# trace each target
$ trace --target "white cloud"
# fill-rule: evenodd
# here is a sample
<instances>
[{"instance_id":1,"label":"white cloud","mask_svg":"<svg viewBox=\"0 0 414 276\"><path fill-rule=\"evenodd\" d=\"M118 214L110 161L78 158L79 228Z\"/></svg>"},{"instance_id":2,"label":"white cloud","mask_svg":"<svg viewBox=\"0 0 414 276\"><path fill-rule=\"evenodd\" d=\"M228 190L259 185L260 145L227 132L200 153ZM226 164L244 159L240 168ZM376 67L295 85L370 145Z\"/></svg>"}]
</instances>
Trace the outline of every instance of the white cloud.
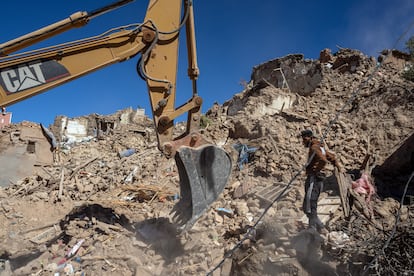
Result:
<instances>
[{"instance_id":1,"label":"white cloud","mask_svg":"<svg viewBox=\"0 0 414 276\"><path fill-rule=\"evenodd\" d=\"M367 54L375 56L383 49L396 48L401 50L405 50L405 43L409 37L414 36L414 1L410 0L382 1L369 0L367 1L362 1L354 6L349 16L349 27L346 36L346 40L353 46L348 46L360 50ZM405 33L409 29L409 31Z\"/></svg>"}]
</instances>

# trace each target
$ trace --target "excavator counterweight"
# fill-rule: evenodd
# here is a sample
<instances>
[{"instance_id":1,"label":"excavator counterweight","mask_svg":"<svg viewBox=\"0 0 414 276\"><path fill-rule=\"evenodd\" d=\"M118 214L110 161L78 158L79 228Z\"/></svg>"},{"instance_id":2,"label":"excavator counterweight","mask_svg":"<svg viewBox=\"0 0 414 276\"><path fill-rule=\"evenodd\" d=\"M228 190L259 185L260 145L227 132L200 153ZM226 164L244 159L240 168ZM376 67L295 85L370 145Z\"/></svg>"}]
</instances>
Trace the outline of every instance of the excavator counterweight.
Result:
<instances>
[{"instance_id":1,"label":"excavator counterweight","mask_svg":"<svg viewBox=\"0 0 414 276\"><path fill-rule=\"evenodd\" d=\"M196 55L193 4L192 0L149 0L146 16L143 23L136 23L115 28L96 36L36 50L15 54L15 52L73 28L85 26L92 18L132 1L133 0L122 0L91 12L78 12L65 19L0 45L0 107L4 107L26 99L107 66L139 56L137 67L138 74L146 81L159 148L168 158L175 158L180 178L180 200L173 209L174 221L185 229L191 227L197 220L221 194L230 176L232 164L229 154L221 148L204 139L199 132L202 100L197 91L196 81L199 74ZM188 101L179 107L175 107L179 39L184 28L186 36L189 68L188 75L192 81L193 95ZM186 130L177 137L173 137L174 119L184 114L188 114ZM21 73L31 78L31 82L24 82Z\"/></svg>"}]
</instances>

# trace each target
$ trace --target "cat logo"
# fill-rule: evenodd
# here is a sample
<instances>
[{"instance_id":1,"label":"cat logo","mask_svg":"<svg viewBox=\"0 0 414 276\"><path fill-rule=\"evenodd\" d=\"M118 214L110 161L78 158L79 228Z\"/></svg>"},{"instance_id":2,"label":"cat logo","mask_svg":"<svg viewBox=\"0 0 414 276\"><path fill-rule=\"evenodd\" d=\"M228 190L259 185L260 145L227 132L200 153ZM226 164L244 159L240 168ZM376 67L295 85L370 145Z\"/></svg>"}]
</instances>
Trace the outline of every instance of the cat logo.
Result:
<instances>
[{"instance_id":1,"label":"cat logo","mask_svg":"<svg viewBox=\"0 0 414 276\"><path fill-rule=\"evenodd\" d=\"M7 94L19 92L35 87L66 77L70 75L66 68L57 62L53 60L44 60L42 61L38 61L27 64L20 64L16 66L0 70L0 84Z\"/></svg>"}]
</instances>

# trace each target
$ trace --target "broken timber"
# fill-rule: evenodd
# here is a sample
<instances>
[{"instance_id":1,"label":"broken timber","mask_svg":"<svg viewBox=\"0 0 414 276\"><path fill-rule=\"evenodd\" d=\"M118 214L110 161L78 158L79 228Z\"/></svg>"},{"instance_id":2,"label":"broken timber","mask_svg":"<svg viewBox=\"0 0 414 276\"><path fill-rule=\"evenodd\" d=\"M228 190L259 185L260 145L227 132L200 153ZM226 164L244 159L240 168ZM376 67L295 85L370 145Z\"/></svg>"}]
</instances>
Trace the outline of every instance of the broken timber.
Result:
<instances>
[{"instance_id":1,"label":"broken timber","mask_svg":"<svg viewBox=\"0 0 414 276\"><path fill-rule=\"evenodd\" d=\"M341 202L340 198L337 196L330 196L323 198L318 201L318 206L317 211L319 219L326 225L329 220L330 220L332 216L340 206ZM304 225L308 225L308 218L305 214L300 220Z\"/></svg>"},{"instance_id":2,"label":"broken timber","mask_svg":"<svg viewBox=\"0 0 414 276\"><path fill-rule=\"evenodd\" d=\"M266 187L260 191L256 192L256 196L257 196L262 200L270 204L274 202L281 194L286 188L287 184L282 183L278 182L280 183L274 183L273 185ZM289 192L291 188L289 188L285 191L284 195L288 193Z\"/></svg>"},{"instance_id":3,"label":"broken timber","mask_svg":"<svg viewBox=\"0 0 414 276\"><path fill-rule=\"evenodd\" d=\"M347 174L339 172L337 168L335 168L335 176L337 180L340 195L341 203L343 211L345 217L349 217L350 212L349 199L349 189L351 181L350 176Z\"/></svg>"}]
</instances>

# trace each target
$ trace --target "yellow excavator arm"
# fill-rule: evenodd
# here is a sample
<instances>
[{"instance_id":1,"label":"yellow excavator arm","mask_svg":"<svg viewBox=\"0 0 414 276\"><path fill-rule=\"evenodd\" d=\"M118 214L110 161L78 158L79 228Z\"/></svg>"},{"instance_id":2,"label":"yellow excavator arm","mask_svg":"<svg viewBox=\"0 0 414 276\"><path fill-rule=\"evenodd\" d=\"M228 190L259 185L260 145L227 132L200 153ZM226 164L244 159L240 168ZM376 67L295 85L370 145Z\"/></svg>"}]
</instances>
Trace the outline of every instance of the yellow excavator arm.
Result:
<instances>
[{"instance_id":1,"label":"yellow excavator arm","mask_svg":"<svg viewBox=\"0 0 414 276\"><path fill-rule=\"evenodd\" d=\"M65 19L0 45L0 107L4 107L23 100L107 66L138 56L137 71L147 84L159 149L168 157L175 157L180 177L180 200L174 208L175 220L186 227L191 226L218 197L227 183L231 169L231 159L225 151L211 144L199 134L198 129L200 120L202 100L198 95L196 83L199 73L196 57L193 5L192 0L150 0L143 23L133 24L114 28L100 35L36 50L13 54L17 51L70 29L86 25L90 19L112 9L128 3L133 0L122 0L92 12L78 12ZM184 28L186 32L189 67L188 74L193 83L193 95L188 101L176 108L175 103L178 60L179 35ZM184 113L188 114L186 131L178 137L173 137L173 120Z\"/></svg>"}]
</instances>

